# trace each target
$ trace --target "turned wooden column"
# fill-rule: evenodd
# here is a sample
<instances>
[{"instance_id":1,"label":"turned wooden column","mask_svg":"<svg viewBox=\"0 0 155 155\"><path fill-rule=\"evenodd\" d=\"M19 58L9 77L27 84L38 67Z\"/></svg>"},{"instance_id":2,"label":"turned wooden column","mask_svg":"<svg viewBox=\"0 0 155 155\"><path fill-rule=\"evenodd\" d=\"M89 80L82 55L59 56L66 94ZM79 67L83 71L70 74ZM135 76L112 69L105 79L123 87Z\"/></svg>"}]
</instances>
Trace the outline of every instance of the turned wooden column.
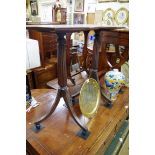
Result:
<instances>
[{"instance_id":1,"label":"turned wooden column","mask_svg":"<svg viewBox=\"0 0 155 155\"><path fill-rule=\"evenodd\" d=\"M83 58L84 62L83 60L83 66L84 70L87 70L86 64L86 60L88 52L87 48L88 36L89 31L84 31L84 37L85 37L84 41L83 54Z\"/></svg>"},{"instance_id":2,"label":"turned wooden column","mask_svg":"<svg viewBox=\"0 0 155 155\"><path fill-rule=\"evenodd\" d=\"M61 89L62 88L67 86L67 76L66 61L66 53L65 46L66 42L64 38L65 34L66 33L57 33L58 38L57 41L58 41L57 46L57 57L58 61L57 66L58 79L58 83Z\"/></svg>"},{"instance_id":3,"label":"turned wooden column","mask_svg":"<svg viewBox=\"0 0 155 155\"><path fill-rule=\"evenodd\" d=\"M92 64L90 72L90 77L91 77L98 81L99 83L98 72L98 65L99 55L99 51L101 48L100 49L101 45L101 42L100 31L95 31L95 37L93 49Z\"/></svg>"},{"instance_id":4,"label":"turned wooden column","mask_svg":"<svg viewBox=\"0 0 155 155\"><path fill-rule=\"evenodd\" d=\"M71 37L72 33L66 33L66 61L67 67L66 65L67 69L67 78L71 80L70 81L75 85L75 80L72 78L71 73L71 68L70 70L71 66L71 52L70 48L72 47L71 41Z\"/></svg>"},{"instance_id":5,"label":"turned wooden column","mask_svg":"<svg viewBox=\"0 0 155 155\"><path fill-rule=\"evenodd\" d=\"M70 40L71 36L72 33L67 33L66 36L66 57L67 71L67 77L70 78L71 76L70 70L71 60L70 54L71 52L70 50L71 46L71 42L70 44L71 38Z\"/></svg>"}]
</instances>

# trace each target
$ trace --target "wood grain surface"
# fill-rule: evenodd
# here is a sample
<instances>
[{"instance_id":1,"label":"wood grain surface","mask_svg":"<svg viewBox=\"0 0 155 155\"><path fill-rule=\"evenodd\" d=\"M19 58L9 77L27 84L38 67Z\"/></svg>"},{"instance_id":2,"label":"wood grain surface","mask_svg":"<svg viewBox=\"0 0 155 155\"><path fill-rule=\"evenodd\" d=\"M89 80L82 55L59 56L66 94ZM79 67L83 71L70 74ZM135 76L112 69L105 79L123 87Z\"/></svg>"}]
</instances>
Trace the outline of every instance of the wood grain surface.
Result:
<instances>
[{"instance_id":1,"label":"wood grain surface","mask_svg":"<svg viewBox=\"0 0 155 155\"><path fill-rule=\"evenodd\" d=\"M114 135L117 131L119 127L128 115L128 105L129 97L128 92L129 94L128 88L124 88L124 93L119 95L112 108L108 108L103 105L104 101L103 102L101 98L99 109L95 117L89 120L82 115L79 108L78 104L74 105L74 110L81 122L85 123L91 133L87 140L82 139L76 135L80 129L78 125L74 121L70 115L68 110L64 104L63 98L61 99L58 106L53 114L41 124L45 127L41 131L36 133L32 130L33 124L36 120L45 114L49 111L55 98L56 94L56 90L48 89L38 89L32 90L32 94L39 103L37 107L32 109L27 115L27 136L27 144L28 142L27 148L28 152L36 152L41 155L50 155L48 154L55 155L93 155L97 154L98 155L103 154L106 148L111 141Z\"/></svg>"}]
</instances>

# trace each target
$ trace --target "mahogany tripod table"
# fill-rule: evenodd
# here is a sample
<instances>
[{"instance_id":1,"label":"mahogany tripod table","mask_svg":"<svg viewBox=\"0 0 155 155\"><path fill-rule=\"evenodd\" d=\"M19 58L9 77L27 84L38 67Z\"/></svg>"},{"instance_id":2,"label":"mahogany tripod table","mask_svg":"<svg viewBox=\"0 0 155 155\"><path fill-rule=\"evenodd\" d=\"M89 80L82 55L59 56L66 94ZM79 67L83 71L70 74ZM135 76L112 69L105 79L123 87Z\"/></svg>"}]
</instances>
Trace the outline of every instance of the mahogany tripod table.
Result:
<instances>
[{"instance_id":1,"label":"mahogany tripod table","mask_svg":"<svg viewBox=\"0 0 155 155\"><path fill-rule=\"evenodd\" d=\"M50 116L55 110L59 103L61 97L63 98L68 109L70 113L70 114L74 120L81 129L78 135L83 138L86 139L89 135L90 134L86 126L80 122L78 118L74 112L73 108L71 105L72 102L70 93L69 93L67 85L67 77L66 58L66 52L65 47L66 42L64 36L68 33L79 32L83 31L85 36L85 38L87 37L90 30L94 30L95 32L95 37L93 51L93 55L92 66L91 68L89 77L93 78L99 82L98 73L98 68L99 52L101 45L101 40L100 33L103 29L104 30L108 31L120 28L121 27L107 27L103 26L86 24L81 24L83 25L27 25L26 29L30 29L37 30L43 32L47 32L54 31L57 35L57 51L58 65L57 63L58 83L59 87L57 93L55 101L50 110L50 112L45 115L35 122L35 130L40 130L41 128L40 122L41 123L42 122ZM84 50L83 57L84 55L84 60L86 59L87 55L87 50ZM84 63L84 67L86 70L86 63ZM86 42L84 48L86 49ZM85 39L85 43L86 41L87 39Z\"/></svg>"}]
</instances>

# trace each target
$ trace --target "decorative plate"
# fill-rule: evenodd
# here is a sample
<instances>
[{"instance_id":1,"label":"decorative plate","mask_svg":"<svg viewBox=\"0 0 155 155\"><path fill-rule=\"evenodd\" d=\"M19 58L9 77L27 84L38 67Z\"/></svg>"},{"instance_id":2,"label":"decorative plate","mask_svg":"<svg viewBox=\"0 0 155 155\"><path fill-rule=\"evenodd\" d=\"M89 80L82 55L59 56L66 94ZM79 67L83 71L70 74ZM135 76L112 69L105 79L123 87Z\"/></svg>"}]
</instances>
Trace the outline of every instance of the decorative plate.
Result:
<instances>
[{"instance_id":1,"label":"decorative plate","mask_svg":"<svg viewBox=\"0 0 155 155\"><path fill-rule=\"evenodd\" d=\"M109 8L107 9L103 12L103 19L102 19L104 23L105 24L110 26L114 24L114 20L115 12L113 9Z\"/></svg>"},{"instance_id":2,"label":"decorative plate","mask_svg":"<svg viewBox=\"0 0 155 155\"><path fill-rule=\"evenodd\" d=\"M89 118L92 118L97 112L99 106L100 94L100 87L96 80L91 78L90 78L86 80L83 85L81 89L80 94L79 101L80 109L83 115Z\"/></svg>"},{"instance_id":3,"label":"decorative plate","mask_svg":"<svg viewBox=\"0 0 155 155\"><path fill-rule=\"evenodd\" d=\"M117 12L116 11L115 20L118 25L123 24L125 24L127 22L129 14L129 11L125 8L120 8Z\"/></svg>"},{"instance_id":4,"label":"decorative plate","mask_svg":"<svg viewBox=\"0 0 155 155\"><path fill-rule=\"evenodd\" d=\"M129 86L129 62L125 62L121 67L121 71L125 76L126 77L125 82L125 84L128 88Z\"/></svg>"}]
</instances>

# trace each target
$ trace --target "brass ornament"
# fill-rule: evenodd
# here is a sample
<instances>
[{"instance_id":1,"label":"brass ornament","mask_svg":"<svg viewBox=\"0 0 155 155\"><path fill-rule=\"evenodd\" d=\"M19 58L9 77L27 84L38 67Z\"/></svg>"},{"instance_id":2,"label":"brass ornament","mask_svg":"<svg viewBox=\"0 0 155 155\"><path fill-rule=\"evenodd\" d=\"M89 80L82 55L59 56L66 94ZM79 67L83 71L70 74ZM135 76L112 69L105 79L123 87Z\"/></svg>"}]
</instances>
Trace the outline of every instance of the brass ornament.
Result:
<instances>
[{"instance_id":1,"label":"brass ornament","mask_svg":"<svg viewBox=\"0 0 155 155\"><path fill-rule=\"evenodd\" d=\"M83 85L80 92L79 101L80 109L83 115L89 118L92 118L97 112L99 106L100 96L100 87L96 80L92 78L90 78L86 80Z\"/></svg>"}]
</instances>

